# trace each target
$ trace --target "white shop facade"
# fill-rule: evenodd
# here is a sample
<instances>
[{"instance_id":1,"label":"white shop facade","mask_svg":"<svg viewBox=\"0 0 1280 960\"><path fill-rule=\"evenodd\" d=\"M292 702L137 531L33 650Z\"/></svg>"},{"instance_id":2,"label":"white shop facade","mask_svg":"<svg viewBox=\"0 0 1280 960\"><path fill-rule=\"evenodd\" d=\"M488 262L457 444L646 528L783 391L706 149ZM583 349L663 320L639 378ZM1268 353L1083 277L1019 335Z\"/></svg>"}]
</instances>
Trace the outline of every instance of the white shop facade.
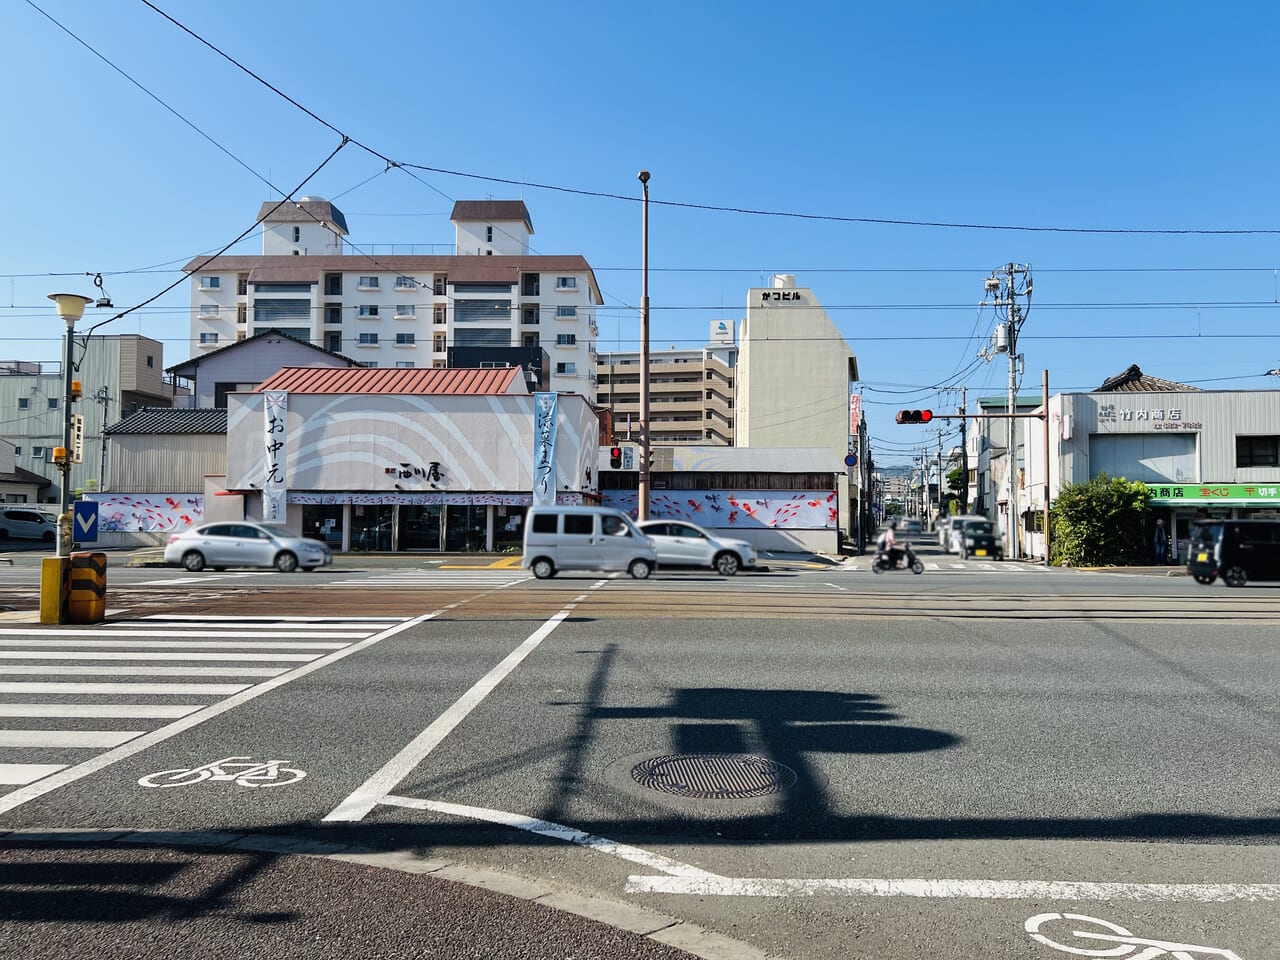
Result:
<instances>
[{"instance_id":1,"label":"white shop facade","mask_svg":"<svg viewBox=\"0 0 1280 960\"><path fill-rule=\"evenodd\" d=\"M328 370L285 368L251 392L228 394L226 475L207 487L206 519L251 519L278 524L290 532L324 540L337 551L520 551L527 508L536 502L598 503L599 420L585 399L577 394L531 394L518 367L493 370L359 368Z\"/></svg>"}]
</instances>

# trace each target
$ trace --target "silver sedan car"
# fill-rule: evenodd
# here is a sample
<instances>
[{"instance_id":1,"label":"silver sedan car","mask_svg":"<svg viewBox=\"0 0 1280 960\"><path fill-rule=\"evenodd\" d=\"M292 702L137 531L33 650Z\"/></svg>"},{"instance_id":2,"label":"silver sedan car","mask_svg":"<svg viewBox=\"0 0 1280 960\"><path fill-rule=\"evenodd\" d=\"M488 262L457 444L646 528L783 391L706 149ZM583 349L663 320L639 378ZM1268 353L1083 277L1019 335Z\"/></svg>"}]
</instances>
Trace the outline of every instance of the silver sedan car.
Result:
<instances>
[{"instance_id":1,"label":"silver sedan car","mask_svg":"<svg viewBox=\"0 0 1280 960\"><path fill-rule=\"evenodd\" d=\"M165 563L180 565L189 571L198 572L207 566L219 571L231 567L273 567L282 572L291 572L300 567L309 570L332 563L332 554L327 545L320 541L288 535L266 526L245 521L207 523L183 532L171 535L164 552Z\"/></svg>"},{"instance_id":2,"label":"silver sedan car","mask_svg":"<svg viewBox=\"0 0 1280 960\"><path fill-rule=\"evenodd\" d=\"M732 576L742 569L751 569L757 565L757 553L754 547L745 541L723 537L686 521L672 520L652 520L636 524L640 531L653 542L659 566L683 566L708 567L725 576Z\"/></svg>"}]
</instances>

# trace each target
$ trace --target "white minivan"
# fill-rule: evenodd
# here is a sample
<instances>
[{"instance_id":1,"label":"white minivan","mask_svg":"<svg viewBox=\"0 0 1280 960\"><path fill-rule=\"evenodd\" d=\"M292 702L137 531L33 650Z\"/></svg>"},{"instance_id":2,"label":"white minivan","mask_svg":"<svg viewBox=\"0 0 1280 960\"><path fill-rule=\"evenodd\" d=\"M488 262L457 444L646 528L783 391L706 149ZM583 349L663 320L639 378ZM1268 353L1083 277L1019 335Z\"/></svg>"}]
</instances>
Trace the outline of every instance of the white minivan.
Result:
<instances>
[{"instance_id":1,"label":"white minivan","mask_svg":"<svg viewBox=\"0 0 1280 960\"><path fill-rule=\"evenodd\" d=\"M627 515L615 509L598 507L558 505L531 508L526 517L523 555L521 565L540 579L550 578L560 571L581 570L626 571L635 579L646 579L657 565L654 544L639 531Z\"/></svg>"}]
</instances>

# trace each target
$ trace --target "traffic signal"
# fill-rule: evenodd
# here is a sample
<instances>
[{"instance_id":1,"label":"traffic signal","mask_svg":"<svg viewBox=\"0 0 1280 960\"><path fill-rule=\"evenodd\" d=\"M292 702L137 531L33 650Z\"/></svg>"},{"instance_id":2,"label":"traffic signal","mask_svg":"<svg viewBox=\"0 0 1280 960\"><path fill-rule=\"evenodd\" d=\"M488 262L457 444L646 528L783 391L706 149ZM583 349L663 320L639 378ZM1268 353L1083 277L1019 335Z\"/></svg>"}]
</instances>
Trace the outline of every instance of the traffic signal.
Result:
<instances>
[{"instance_id":1,"label":"traffic signal","mask_svg":"<svg viewBox=\"0 0 1280 960\"><path fill-rule=\"evenodd\" d=\"M614 446L610 448L610 467L616 469L621 468L622 464L622 448L618 446Z\"/></svg>"},{"instance_id":2,"label":"traffic signal","mask_svg":"<svg viewBox=\"0 0 1280 960\"><path fill-rule=\"evenodd\" d=\"M931 410L900 410L895 417L898 424L911 424L926 423L930 422L932 418L932 414Z\"/></svg>"},{"instance_id":3,"label":"traffic signal","mask_svg":"<svg viewBox=\"0 0 1280 960\"><path fill-rule=\"evenodd\" d=\"M77 401L81 399L82 395L82 388L81 381L77 380L72 380L71 382L69 398L72 401Z\"/></svg>"}]
</instances>

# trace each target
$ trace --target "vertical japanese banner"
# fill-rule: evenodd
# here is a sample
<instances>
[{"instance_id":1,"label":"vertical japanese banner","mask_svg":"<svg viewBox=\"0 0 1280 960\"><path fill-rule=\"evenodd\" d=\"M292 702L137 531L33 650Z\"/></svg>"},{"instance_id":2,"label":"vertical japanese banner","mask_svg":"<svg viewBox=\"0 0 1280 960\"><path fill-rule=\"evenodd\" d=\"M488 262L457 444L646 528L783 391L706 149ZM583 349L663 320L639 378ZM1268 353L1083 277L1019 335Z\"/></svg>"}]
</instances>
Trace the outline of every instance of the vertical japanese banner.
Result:
<instances>
[{"instance_id":1,"label":"vertical japanese banner","mask_svg":"<svg viewBox=\"0 0 1280 960\"><path fill-rule=\"evenodd\" d=\"M285 524L287 493L286 485L287 391L265 391L264 396L264 435L266 459L266 474L263 486L262 503L263 522L269 524Z\"/></svg>"},{"instance_id":2,"label":"vertical japanese banner","mask_svg":"<svg viewBox=\"0 0 1280 960\"><path fill-rule=\"evenodd\" d=\"M850 419L850 426L849 433L851 438L856 438L859 432L860 408L860 395L855 393L851 393L849 401Z\"/></svg>"},{"instance_id":3,"label":"vertical japanese banner","mask_svg":"<svg viewBox=\"0 0 1280 960\"><path fill-rule=\"evenodd\" d=\"M534 445L532 502L533 506L554 505L556 498L555 475L556 420L557 394L553 392L534 393Z\"/></svg>"}]
</instances>

